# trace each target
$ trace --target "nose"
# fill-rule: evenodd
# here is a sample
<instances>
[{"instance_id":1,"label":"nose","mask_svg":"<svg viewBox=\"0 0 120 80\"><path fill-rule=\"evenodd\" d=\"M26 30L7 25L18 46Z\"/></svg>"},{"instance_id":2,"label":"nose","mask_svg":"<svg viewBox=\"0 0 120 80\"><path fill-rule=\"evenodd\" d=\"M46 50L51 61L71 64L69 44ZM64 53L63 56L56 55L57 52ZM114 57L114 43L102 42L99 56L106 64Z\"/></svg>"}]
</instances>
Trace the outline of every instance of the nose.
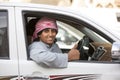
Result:
<instances>
[{"instance_id":1,"label":"nose","mask_svg":"<svg viewBox=\"0 0 120 80\"><path fill-rule=\"evenodd\" d=\"M52 36L52 32L50 30L49 35L50 36Z\"/></svg>"},{"instance_id":2,"label":"nose","mask_svg":"<svg viewBox=\"0 0 120 80\"><path fill-rule=\"evenodd\" d=\"M49 29L48 31L48 35L51 36L55 36L56 34L56 30L53 29Z\"/></svg>"},{"instance_id":3,"label":"nose","mask_svg":"<svg viewBox=\"0 0 120 80\"><path fill-rule=\"evenodd\" d=\"M54 32L50 29L49 32L49 36L52 36Z\"/></svg>"}]
</instances>

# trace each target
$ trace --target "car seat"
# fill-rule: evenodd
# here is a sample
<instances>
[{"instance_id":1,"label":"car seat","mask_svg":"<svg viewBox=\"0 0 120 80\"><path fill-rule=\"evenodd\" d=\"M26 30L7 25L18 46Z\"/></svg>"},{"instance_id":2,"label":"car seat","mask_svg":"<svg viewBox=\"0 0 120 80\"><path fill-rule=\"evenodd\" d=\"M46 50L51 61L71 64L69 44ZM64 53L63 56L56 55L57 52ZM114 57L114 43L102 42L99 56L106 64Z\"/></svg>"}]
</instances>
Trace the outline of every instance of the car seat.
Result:
<instances>
[{"instance_id":1,"label":"car seat","mask_svg":"<svg viewBox=\"0 0 120 80\"><path fill-rule=\"evenodd\" d=\"M32 36L35 29L35 26L36 22L40 19L35 18L37 19L31 19L27 24L26 28L27 32L26 30L27 34L27 39L28 45L31 44Z\"/></svg>"}]
</instances>

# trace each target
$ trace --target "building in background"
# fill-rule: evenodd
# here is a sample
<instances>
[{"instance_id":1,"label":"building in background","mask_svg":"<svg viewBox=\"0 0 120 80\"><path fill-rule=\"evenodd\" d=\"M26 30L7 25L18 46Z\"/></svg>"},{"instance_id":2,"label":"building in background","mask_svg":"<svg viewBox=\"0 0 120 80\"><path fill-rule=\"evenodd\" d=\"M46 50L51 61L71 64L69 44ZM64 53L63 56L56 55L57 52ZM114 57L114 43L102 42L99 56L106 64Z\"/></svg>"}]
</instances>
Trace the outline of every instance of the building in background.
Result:
<instances>
[{"instance_id":1,"label":"building in background","mask_svg":"<svg viewBox=\"0 0 120 80\"><path fill-rule=\"evenodd\" d=\"M81 7L92 8L90 7L95 8L120 8L120 0L0 0L0 2L21 2L30 3L45 4L53 5L60 6L69 7L78 8L78 6Z\"/></svg>"}]
</instances>

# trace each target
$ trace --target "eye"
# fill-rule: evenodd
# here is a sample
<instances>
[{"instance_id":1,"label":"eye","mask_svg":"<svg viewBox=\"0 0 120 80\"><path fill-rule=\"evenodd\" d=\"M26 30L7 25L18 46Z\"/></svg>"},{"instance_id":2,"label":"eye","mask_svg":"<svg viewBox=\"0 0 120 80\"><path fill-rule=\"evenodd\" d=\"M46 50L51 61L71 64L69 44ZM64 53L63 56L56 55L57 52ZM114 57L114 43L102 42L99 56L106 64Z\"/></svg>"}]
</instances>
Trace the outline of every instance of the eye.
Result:
<instances>
[{"instance_id":1,"label":"eye","mask_svg":"<svg viewBox=\"0 0 120 80\"><path fill-rule=\"evenodd\" d=\"M51 32L56 33L56 30L54 29L52 29Z\"/></svg>"},{"instance_id":2,"label":"eye","mask_svg":"<svg viewBox=\"0 0 120 80\"><path fill-rule=\"evenodd\" d=\"M49 29L45 29L44 32L47 33L49 32Z\"/></svg>"}]
</instances>

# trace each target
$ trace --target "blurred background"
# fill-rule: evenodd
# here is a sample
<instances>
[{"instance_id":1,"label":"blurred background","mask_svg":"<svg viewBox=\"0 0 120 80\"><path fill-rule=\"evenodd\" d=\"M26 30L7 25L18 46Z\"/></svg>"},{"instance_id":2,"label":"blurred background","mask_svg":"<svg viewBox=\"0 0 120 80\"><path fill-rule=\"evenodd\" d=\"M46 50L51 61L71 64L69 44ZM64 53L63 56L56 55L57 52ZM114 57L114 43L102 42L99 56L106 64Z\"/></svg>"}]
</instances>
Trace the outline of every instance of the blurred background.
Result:
<instances>
[{"instance_id":1,"label":"blurred background","mask_svg":"<svg viewBox=\"0 0 120 80\"><path fill-rule=\"evenodd\" d=\"M120 0L0 0L0 2L14 2L29 3L44 4L52 5L65 7L69 7L76 8L81 7L92 8L90 7L95 8L120 8Z\"/></svg>"}]
</instances>

